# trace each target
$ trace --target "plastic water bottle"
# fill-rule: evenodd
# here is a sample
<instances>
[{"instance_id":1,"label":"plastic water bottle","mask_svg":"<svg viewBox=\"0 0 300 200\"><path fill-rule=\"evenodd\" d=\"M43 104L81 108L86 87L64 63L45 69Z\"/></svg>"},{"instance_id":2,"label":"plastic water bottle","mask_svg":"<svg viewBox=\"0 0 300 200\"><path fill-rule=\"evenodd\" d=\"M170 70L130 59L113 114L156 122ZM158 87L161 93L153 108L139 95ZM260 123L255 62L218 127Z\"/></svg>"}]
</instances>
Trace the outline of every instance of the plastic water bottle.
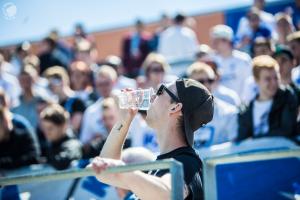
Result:
<instances>
[{"instance_id":1,"label":"plastic water bottle","mask_svg":"<svg viewBox=\"0 0 300 200\"><path fill-rule=\"evenodd\" d=\"M150 89L142 89L130 91L123 91L118 95L119 101L119 106L121 109L136 108L139 110L147 110L150 108L152 95L154 94L154 92L153 88L148 88Z\"/></svg>"}]
</instances>

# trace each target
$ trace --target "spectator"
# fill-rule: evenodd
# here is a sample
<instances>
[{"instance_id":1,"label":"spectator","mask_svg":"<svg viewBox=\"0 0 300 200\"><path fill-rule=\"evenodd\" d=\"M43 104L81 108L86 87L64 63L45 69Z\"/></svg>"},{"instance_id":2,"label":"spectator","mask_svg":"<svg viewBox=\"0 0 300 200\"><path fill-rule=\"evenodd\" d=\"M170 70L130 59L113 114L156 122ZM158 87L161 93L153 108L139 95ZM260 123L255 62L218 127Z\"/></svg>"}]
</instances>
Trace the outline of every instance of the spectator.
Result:
<instances>
[{"instance_id":1,"label":"spectator","mask_svg":"<svg viewBox=\"0 0 300 200\"><path fill-rule=\"evenodd\" d=\"M111 66L117 73L118 78L114 87L114 89L120 90L126 88L130 88L135 89L136 87L136 81L133 79L124 76L124 68L122 64L122 60L119 57L112 55L108 56L107 56L105 60L105 65Z\"/></svg>"},{"instance_id":2,"label":"spectator","mask_svg":"<svg viewBox=\"0 0 300 200\"><path fill-rule=\"evenodd\" d=\"M174 19L173 23L175 24L161 33L158 49L158 53L162 54L166 58L168 62L175 62L185 60L194 60L197 49L198 43L197 37L194 31L184 25L186 17L182 14L177 14Z\"/></svg>"},{"instance_id":3,"label":"spectator","mask_svg":"<svg viewBox=\"0 0 300 200\"><path fill-rule=\"evenodd\" d=\"M13 107L18 105L18 98L21 93L21 89L19 85L18 80L12 75L4 71L5 66L8 64L4 59L4 58L1 53L0 56L0 89L3 89L6 93L8 100L8 105L9 107Z\"/></svg>"},{"instance_id":4,"label":"spectator","mask_svg":"<svg viewBox=\"0 0 300 200\"><path fill-rule=\"evenodd\" d=\"M263 37L269 39L270 39L272 38L272 34L269 28L261 23L261 14L260 10L255 7L254 7L252 8L251 8L247 15L248 21L249 21L250 31L240 36L237 46L237 48L244 51L248 53L250 53L250 51L249 51L252 47L254 40L258 37Z\"/></svg>"},{"instance_id":5,"label":"spectator","mask_svg":"<svg viewBox=\"0 0 300 200\"><path fill-rule=\"evenodd\" d=\"M58 103L65 108L67 112L69 112L70 116L71 126L73 130L76 134L79 133L82 117L86 107L82 100L75 96L75 92L71 90L69 77L66 70L63 68L59 66L53 66L45 71L44 75L48 78L49 82L49 85L50 89L53 93L58 99Z\"/></svg>"},{"instance_id":6,"label":"spectator","mask_svg":"<svg viewBox=\"0 0 300 200\"><path fill-rule=\"evenodd\" d=\"M245 107L241 112L239 118L239 134L237 140L240 141L249 138L253 138L269 136L283 136L289 138L293 138L296 133L297 105L297 101L295 95L287 88L283 88L279 86L279 67L277 62L272 57L264 55L266 56L259 56L253 59L253 75L259 90L259 92L256 98L250 102L249 106Z\"/></svg>"},{"instance_id":7,"label":"spectator","mask_svg":"<svg viewBox=\"0 0 300 200\"><path fill-rule=\"evenodd\" d=\"M225 86L233 90L238 94L241 94L242 92L245 80L251 75L251 58L246 54L237 50L233 50L233 42L232 44L233 36L233 32L231 28L225 25L217 25L212 28L211 32L212 46L216 52L213 57L217 64L220 75L220 84Z\"/></svg>"},{"instance_id":8,"label":"spectator","mask_svg":"<svg viewBox=\"0 0 300 200\"><path fill-rule=\"evenodd\" d=\"M294 29L293 23L291 18L292 17L287 14L280 12L275 15L276 23L276 29L278 34L277 43L278 44L284 45L288 45L287 38L287 36L293 32L295 28Z\"/></svg>"},{"instance_id":9,"label":"spectator","mask_svg":"<svg viewBox=\"0 0 300 200\"><path fill-rule=\"evenodd\" d=\"M236 107L222 100L215 96L214 101L214 115L212 121L207 124L196 131L194 141L194 145L195 149L200 149L198 148L207 147L216 144L232 141L236 138L237 134L237 114L238 112ZM191 65L188 69L187 73L189 78L196 80L206 86L211 93L214 90L216 79L215 73L210 66L203 63L198 62Z\"/></svg>"},{"instance_id":10,"label":"spectator","mask_svg":"<svg viewBox=\"0 0 300 200\"><path fill-rule=\"evenodd\" d=\"M62 107L57 104L54 104L47 107L42 111L40 115L42 122L42 129L48 142L50 143L49 147L47 150L47 162L55 168L60 170L68 168L73 160L77 160L82 157L81 146L80 142L74 138L74 134L72 133L71 129L68 129L68 124L69 116L67 112Z\"/></svg>"},{"instance_id":11,"label":"spectator","mask_svg":"<svg viewBox=\"0 0 300 200\"><path fill-rule=\"evenodd\" d=\"M40 49L41 53L39 56L40 62L40 74L43 74L45 70L53 66L62 66L65 68L68 66L64 65L63 61L61 61L59 57L56 53L57 44L56 41L49 37L48 37L44 39L40 45L41 51Z\"/></svg>"},{"instance_id":12,"label":"spectator","mask_svg":"<svg viewBox=\"0 0 300 200\"><path fill-rule=\"evenodd\" d=\"M268 13L263 10L265 5L265 0L254 0L253 3L253 8L255 8L260 14L260 25L261 25L268 28L272 33L275 33L275 21L274 16L270 13ZM242 39L244 36L248 36L248 38L251 34L251 28L248 16L245 16L241 18L239 22L236 36L238 39Z\"/></svg>"},{"instance_id":13,"label":"spectator","mask_svg":"<svg viewBox=\"0 0 300 200\"><path fill-rule=\"evenodd\" d=\"M36 164L38 162L39 154L39 146L32 128L29 123L26 119L16 114L12 114L9 110L8 105L7 98L4 91L0 90L0 144L0 169L11 169L32 164Z\"/></svg>"},{"instance_id":14,"label":"spectator","mask_svg":"<svg viewBox=\"0 0 300 200\"><path fill-rule=\"evenodd\" d=\"M128 35L123 39L122 46L122 58L125 70L125 74L130 78L134 78L138 76L140 71L140 68L144 60L150 51L149 42L151 37L150 36L144 29L144 25L142 21L141 20L137 20L135 25L135 29L134 32Z\"/></svg>"},{"instance_id":15,"label":"spectator","mask_svg":"<svg viewBox=\"0 0 300 200\"><path fill-rule=\"evenodd\" d=\"M171 82L176 80L177 78L176 76L170 75L168 74L170 70L170 67L163 56L159 54L155 53L150 53L147 57L142 67L145 74L145 76L143 77L139 77L138 80L138 87L141 88L148 88L153 87L151 88L157 89L159 85L159 84Z\"/></svg>"},{"instance_id":16,"label":"spectator","mask_svg":"<svg viewBox=\"0 0 300 200\"><path fill-rule=\"evenodd\" d=\"M76 61L71 64L70 69L70 77L71 87L74 91L76 96L82 100L85 104L87 106L91 105L92 104L96 101L98 97L93 88L93 73L91 69L85 62L81 61Z\"/></svg>"},{"instance_id":17,"label":"spectator","mask_svg":"<svg viewBox=\"0 0 300 200\"><path fill-rule=\"evenodd\" d=\"M288 35L287 39L289 44L290 49L291 49L293 54L295 58L296 66L292 71L292 79L295 84L299 87L300 85L300 31L298 31L293 33L289 35Z\"/></svg>"},{"instance_id":18,"label":"spectator","mask_svg":"<svg viewBox=\"0 0 300 200\"><path fill-rule=\"evenodd\" d=\"M34 78L37 74L37 71L30 65L26 65L22 70L20 73L19 78L19 82L22 89L22 93L20 97L19 98L19 105L13 108L12 107L12 112L20 115L27 119L30 123L33 128L36 128L38 123L38 114L36 108L38 99L43 95L33 88L34 82Z\"/></svg>"},{"instance_id":19,"label":"spectator","mask_svg":"<svg viewBox=\"0 0 300 200\"><path fill-rule=\"evenodd\" d=\"M87 108L84 114L82 124L80 139L84 145L85 144L91 142L94 138L99 137L106 138L108 134L103 124L103 122L100 116L102 115L102 107L101 107L103 99L109 97L113 95L113 89L117 79L117 74L115 70L111 67L106 65L103 65L96 71L95 76L95 81L96 89L100 97L96 102Z\"/></svg>"}]
</instances>

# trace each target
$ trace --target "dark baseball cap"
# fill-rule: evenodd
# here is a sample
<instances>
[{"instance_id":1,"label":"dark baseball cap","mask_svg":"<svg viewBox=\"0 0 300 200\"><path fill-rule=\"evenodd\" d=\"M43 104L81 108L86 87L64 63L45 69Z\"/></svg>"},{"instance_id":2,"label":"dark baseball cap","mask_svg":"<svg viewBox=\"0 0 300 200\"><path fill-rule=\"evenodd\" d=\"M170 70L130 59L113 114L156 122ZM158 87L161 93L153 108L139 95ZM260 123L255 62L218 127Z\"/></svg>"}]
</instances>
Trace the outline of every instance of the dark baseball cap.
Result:
<instances>
[{"instance_id":1,"label":"dark baseball cap","mask_svg":"<svg viewBox=\"0 0 300 200\"><path fill-rule=\"evenodd\" d=\"M185 134L187 142L190 146L193 146L194 138L194 132L201 127L211 121L213 117L214 107L214 99L212 95L205 86L197 81L191 79L187 79L178 79L176 82L176 86L179 100L183 105L183 115Z\"/></svg>"}]
</instances>

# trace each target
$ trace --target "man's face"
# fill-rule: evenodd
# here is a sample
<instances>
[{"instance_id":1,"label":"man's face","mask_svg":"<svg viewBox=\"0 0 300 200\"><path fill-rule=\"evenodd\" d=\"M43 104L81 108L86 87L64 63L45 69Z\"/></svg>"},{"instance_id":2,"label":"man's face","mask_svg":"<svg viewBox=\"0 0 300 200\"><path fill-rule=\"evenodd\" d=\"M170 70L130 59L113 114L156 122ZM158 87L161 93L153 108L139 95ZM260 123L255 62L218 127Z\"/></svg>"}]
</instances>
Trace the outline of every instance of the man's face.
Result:
<instances>
[{"instance_id":1,"label":"man's face","mask_svg":"<svg viewBox=\"0 0 300 200\"><path fill-rule=\"evenodd\" d=\"M26 74L20 74L19 78L19 82L22 89L26 91L30 89L31 89L31 88L33 84L33 79L30 75Z\"/></svg>"},{"instance_id":2,"label":"man's face","mask_svg":"<svg viewBox=\"0 0 300 200\"><path fill-rule=\"evenodd\" d=\"M117 122L118 118L118 109L115 107L112 107L104 109L102 114L102 118L104 125L109 132L110 132L116 122Z\"/></svg>"},{"instance_id":3,"label":"man's face","mask_svg":"<svg viewBox=\"0 0 300 200\"><path fill-rule=\"evenodd\" d=\"M53 142L57 141L58 140L63 137L65 130L65 126L63 125L57 125L47 120L42 120L42 125L41 127L45 136L48 141Z\"/></svg>"},{"instance_id":4,"label":"man's face","mask_svg":"<svg viewBox=\"0 0 300 200\"><path fill-rule=\"evenodd\" d=\"M146 120L148 125L153 128L158 127L161 125L159 124L165 123L169 116L169 113L172 106L171 102L171 98L166 91L163 91L161 95L158 96L156 95L153 97L151 106L147 112ZM167 86L167 87L171 92L177 96L177 92L175 83L170 84L172 85Z\"/></svg>"},{"instance_id":5,"label":"man's face","mask_svg":"<svg viewBox=\"0 0 300 200\"><path fill-rule=\"evenodd\" d=\"M256 81L257 84L259 88L260 94L262 94L265 96L269 97L270 99L273 98L277 91L279 86L279 73L274 69L262 69L260 72L259 77Z\"/></svg>"},{"instance_id":6,"label":"man's face","mask_svg":"<svg viewBox=\"0 0 300 200\"><path fill-rule=\"evenodd\" d=\"M276 57L276 61L278 62L280 69L279 67L280 71L280 75L283 77L287 77L286 76L290 75L291 72L294 66L293 64L293 60L291 59L290 58L290 57L285 54L281 54L277 56Z\"/></svg>"},{"instance_id":7,"label":"man's face","mask_svg":"<svg viewBox=\"0 0 300 200\"><path fill-rule=\"evenodd\" d=\"M109 77L101 75L99 75L96 79L96 87L97 91L101 96L105 98L110 96L113 88L113 82Z\"/></svg>"},{"instance_id":8,"label":"man's face","mask_svg":"<svg viewBox=\"0 0 300 200\"><path fill-rule=\"evenodd\" d=\"M231 49L231 46L230 41L226 40L228 39L218 38L213 38L212 41L212 48L216 50L218 52L223 52L229 50L227 49Z\"/></svg>"},{"instance_id":9,"label":"man's face","mask_svg":"<svg viewBox=\"0 0 300 200\"><path fill-rule=\"evenodd\" d=\"M70 78L71 84L74 90L83 90L85 86L88 81L89 75L88 77L88 73L77 69L71 69L70 74Z\"/></svg>"}]
</instances>

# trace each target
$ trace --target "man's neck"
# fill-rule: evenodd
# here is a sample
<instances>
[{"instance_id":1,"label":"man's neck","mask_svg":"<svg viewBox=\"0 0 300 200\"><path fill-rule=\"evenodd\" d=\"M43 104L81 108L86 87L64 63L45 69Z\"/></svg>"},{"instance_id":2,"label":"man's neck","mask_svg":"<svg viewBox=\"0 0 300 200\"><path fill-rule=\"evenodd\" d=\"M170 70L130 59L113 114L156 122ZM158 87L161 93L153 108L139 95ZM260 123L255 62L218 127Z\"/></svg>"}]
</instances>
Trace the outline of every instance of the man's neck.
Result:
<instances>
[{"instance_id":1,"label":"man's neck","mask_svg":"<svg viewBox=\"0 0 300 200\"><path fill-rule=\"evenodd\" d=\"M162 154L164 154L181 147L187 146L186 142L184 141L180 138L180 134L176 128L173 128L177 126L175 125L170 125L163 128L159 128L159 130L157 130L156 129L158 142L159 146L161 155Z\"/></svg>"}]
</instances>

